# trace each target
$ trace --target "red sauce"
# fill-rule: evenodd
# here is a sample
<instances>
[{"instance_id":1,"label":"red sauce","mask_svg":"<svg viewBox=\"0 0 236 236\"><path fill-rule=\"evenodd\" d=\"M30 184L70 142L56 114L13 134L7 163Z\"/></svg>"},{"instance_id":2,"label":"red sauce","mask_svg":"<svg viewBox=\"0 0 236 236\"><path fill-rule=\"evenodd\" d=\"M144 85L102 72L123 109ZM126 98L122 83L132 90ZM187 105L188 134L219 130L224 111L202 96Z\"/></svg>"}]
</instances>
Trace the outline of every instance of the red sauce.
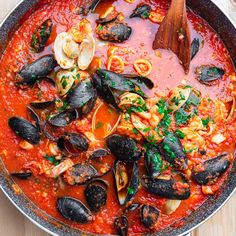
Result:
<instances>
[{"instance_id":1,"label":"red sauce","mask_svg":"<svg viewBox=\"0 0 236 236\"><path fill-rule=\"evenodd\" d=\"M53 42L58 34L68 30L80 20L82 16L72 13L78 0L55 0L39 5L38 9L22 21L21 27L15 32L6 49L0 61L0 101L1 105L0 114L0 152L5 165L9 172L17 172L27 164L33 161L41 164L46 161L42 154L48 152L46 139L42 139L40 144L27 151L19 147L20 140L8 126L8 119L13 116L28 118L26 108L29 103L40 98L50 100L57 97L55 88L46 82L40 83L39 88L37 86L23 91L15 86L17 72L25 65L44 55L52 52ZM131 51L126 54L124 49L119 48L118 53L125 62L125 73L135 73L133 66L134 59L148 58L152 65L152 71L149 77L155 84L155 89L151 92L150 96L160 91L166 92L183 82L192 86L201 91L203 96L208 94L212 99L219 98L225 98L231 95L229 76L234 74L234 68L230 57L220 38L204 20L189 10L188 15L192 36L200 35L204 41L204 45L196 57L192 60L189 74L185 75L183 70L176 57L172 52L160 50L159 58L152 49L152 42L159 25L148 20L142 20L138 18L130 19L128 17L137 4L143 1L138 0L132 5L122 0L112 2L119 12L123 12L126 21L133 30L130 39L124 43L116 45ZM72 196L85 202L84 195L84 186L70 186L66 184L60 185L57 180L48 178L41 175L25 180L14 179L27 196L37 205L49 214L73 227L86 231L96 233L110 234L115 233L113 226L114 218L121 213L122 209L117 200L112 172L103 177L109 182L107 205L101 211L94 215L94 220L86 224L81 224L66 220L59 214L56 208L56 199L60 196ZM178 210L170 215L162 214L154 230L163 229L184 218L201 205L208 197L202 193L201 187L190 180L191 186L191 197L182 202ZM54 27L46 48L42 53L36 54L29 50L30 41L35 27L48 18L52 19ZM211 87L199 83L195 78L195 68L198 66L211 64L224 68L226 73L223 80ZM229 131L227 141L220 145L213 144L209 141L208 149L211 154L233 149L236 136L236 120L232 118L231 123L217 127L224 132ZM152 195L141 187L135 198L141 203L150 204L162 209L167 199ZM138 215L131 214L129 234L148 232L149 230L141 223ZM74 123L64 130L68 131L91 130L91 115L89 115L87 123L82 125ZM97 46L96 56L101 57L103 62L103 67L106 67L108 45ZM153 10L158 9L165 13L169 5L165 0L156 2L152 1L145 1L151 5ZM101 116L104 124L110 123L114 124L117 118L117 114L112 117L107 108L103 107L105 115ZM111 1L105 1L98 7L97 12L101 12L112 3ZM89 13L88 18L95 28L95 20L99 15ZM227 171L217 184L221 186L227 177ZM105 141L101 140L92 148L103 147ZM193 162L199 162L199 156L188 157ZM103 132L95 131L98 138L104 136ZM86 157L82 156L78 159L72 159L75 163ZM144 169L144 164L141 160L139 168ZM200 111L203 116L205 111Z\"/></svg>"}]
</instances>

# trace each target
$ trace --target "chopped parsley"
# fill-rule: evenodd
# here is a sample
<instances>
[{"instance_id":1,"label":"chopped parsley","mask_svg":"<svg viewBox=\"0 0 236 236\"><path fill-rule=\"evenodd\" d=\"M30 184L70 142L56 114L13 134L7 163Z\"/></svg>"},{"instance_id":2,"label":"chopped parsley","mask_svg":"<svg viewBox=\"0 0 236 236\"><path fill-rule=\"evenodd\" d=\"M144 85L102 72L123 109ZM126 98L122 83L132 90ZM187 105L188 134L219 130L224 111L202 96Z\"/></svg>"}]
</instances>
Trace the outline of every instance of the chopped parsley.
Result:
<instances>
[{"instance_id":1,"label":"chopped parsley","mask_svg":"<svg viewBox=\"0 0 236 236\"><path fill-rule=\"evenodd\" d=\"M176 112L174 116L177 126L184 125L186 125L188 121L193 115L191 114L189 114L181 108L177 111Z\"/></svg>"},{"instance_id":2,"label":"chopped parsley","mask_svg":"<svg viewBox=\"0 0 236 236\"><path fill-rule=\"evenodd\" d=\"M212 118L208 116L206 119L201 119L202 121L203 126L206 127L212 119Z\"/></svg>"},{"instance_id":3,"label":"chopped parsley","mask_svg":"<svg viewBox=\"0 0 236 236\"><path fill-rule=\"evenodd\" d=\"M46 154L47 155L42 156L52 164L56 166L59 164L59 161L57 160L56 159L54 156L50 156Z\"/></svg>"},{"instance_id":4,"label":"chopped parsley","mask_svg":"<svg viewBox=\"0 0 236 236\"><path fill-rule=\"evenodd\" d=\"M187 136L180 130L178 128L175 132L175 134L181 139L183 139Z\"/></svg>"},{"instance_id":5,"label":"chopped parsley","mask_svg":"<svg viewBox=\"0 0 236 236\"><path fill-rule=\"evenodd\" d=\"M96 128L97 129L101 128L104 124L103 123L99 121L98 123L97 121Z\"/></svg>"},{"instance_id":6,"label":"chopped parsley","mask_svg":"<svg viewBox=\"0 0 236 236\"><path fill-rule=\"evenodd\" d=\"M135 128L133 128L132 131L134 134L138 134L140 132Z\"/></svg>"},{"instance_id":7,"label":"chopped parsley","mask_svg":"<svg viewBox=\"0 0 236 236\"><path fill-rule=\"evenodd\" d=\"M101 31L103 28L102 24L101 26L100 24L97 28L98 31Z\"/></svg>"}]
</instances>

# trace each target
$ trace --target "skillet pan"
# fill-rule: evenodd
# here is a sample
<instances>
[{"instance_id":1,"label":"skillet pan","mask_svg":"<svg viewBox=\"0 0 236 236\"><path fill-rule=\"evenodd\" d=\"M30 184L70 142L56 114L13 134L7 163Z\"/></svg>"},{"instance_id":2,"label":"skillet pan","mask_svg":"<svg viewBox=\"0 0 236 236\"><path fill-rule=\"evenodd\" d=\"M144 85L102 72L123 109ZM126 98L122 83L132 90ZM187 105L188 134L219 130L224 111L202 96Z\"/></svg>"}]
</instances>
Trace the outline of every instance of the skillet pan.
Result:
<instances>
[{"instance_id":1,"label":"skillet pan","mask_svg":"<svg viewBox=\"0 0 236 236\"><path fill-rule=\"evenodd\" d=\"M90 235L88 234L72 228L53 218L41 210L28 199L23 193L17 194L13 190L12 186L14 183L0 158L0 187L5 194L18 210L22 212L25 216L39 227L52 235L58 235L62 236L67 235L73 236L84 235ZM209 197L207 201L190 215L183 220L182 226L178 228L170 227L157 233L152 235L169 236L184 236L203 223L219 210L233 194L236 189L236 162L234 162L231 172L229 174L227 181L217 195ZM189 7L197 14L204 18L218 34L223 41L230 54L234 64L236 67L236 27L227 15L226 15L213 3L209 0L188 0L187 2ZM20 20L30 14L37 9L39 0L22 0L7 17L4 22L0 26L0 56L2 55L9 40L15 31L20 25ZM83 0L85 7L91 6L92 0Z\"/></svg>"}]
</instances>

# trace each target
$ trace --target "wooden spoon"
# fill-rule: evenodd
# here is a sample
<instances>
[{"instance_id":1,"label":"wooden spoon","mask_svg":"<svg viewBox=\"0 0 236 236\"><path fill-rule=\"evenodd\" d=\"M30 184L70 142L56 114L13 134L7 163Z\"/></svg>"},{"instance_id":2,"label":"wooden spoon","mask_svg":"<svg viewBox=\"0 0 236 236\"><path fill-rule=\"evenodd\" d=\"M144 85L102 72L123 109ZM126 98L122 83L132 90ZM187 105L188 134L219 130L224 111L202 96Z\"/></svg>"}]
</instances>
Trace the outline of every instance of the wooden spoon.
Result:
<instances>
[{"instance_id":1,"label":"wooden spoon","mask_svg":"<svg viewBox=\"0 0 236 236\"><path fill-rule=\"evenodd\" d=\"M178 57L183 67L186 74L189 72L190 63L191 59L191 44L190 31L187 18L186 7L186 0L173 0L167 14L164 19L159 28L154 40L153 45L154 50L159 48L168 49L172 50Z\"/></svg>"}]
</instances>

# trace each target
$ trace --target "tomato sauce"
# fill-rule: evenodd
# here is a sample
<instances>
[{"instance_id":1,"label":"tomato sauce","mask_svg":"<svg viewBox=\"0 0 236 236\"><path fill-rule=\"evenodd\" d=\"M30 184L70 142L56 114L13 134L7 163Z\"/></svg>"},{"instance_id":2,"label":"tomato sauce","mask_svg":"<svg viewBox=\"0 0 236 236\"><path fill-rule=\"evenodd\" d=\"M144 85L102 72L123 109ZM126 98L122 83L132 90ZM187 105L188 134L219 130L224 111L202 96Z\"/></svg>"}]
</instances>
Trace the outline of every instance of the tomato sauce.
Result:
<instances>
[{"instance_id":1,"label":"tomato sauce","mask_svg":"<svg viewBox=\"0 0 236 236\"><path fill-rule=\"evenodd\" d=\"M56 199L61 196L70 196L85 202L84 192L85 186L76 185L72 186L65 184L61 178L48 178L41 174L36 164L43 165L47 160L42 156L48 153L48 141L45 137L40 143L29 150L24 150L19 147L20 138L8 127L8 119L13 116L18 116L29 119L26 107L33 101L42 99L46 101L57 98L57 92L54 86L44 81L33 87L22 91L14 85L17 80L16 73L24 66L43 56L53 52L53 45L56 37L59 33L67 31L83 17L72 12L78 4L78 0L57 0L53 1L43 1L35 12L22 21L22 25L13 35L0 61L0 101L1 105L0 114L0 154L9 173L13 173L31 165L35 176L27 180L14 179L26 195L38 206L50 215L71 226L87 232L103 234L112 234L116 233L113 225L115 217L121 214L124 209L118 203L112 171L103 177L109 184L106 206L100 211L93 215L93 220L85 225L64 219L56 209ZM130 19L129 16L134 8L143 1L137 0L132 5L123 0L116 1L105 1L98 6L95 14L90 14L86 17L92 24L93 30L96 25L95 21L102 12L113 4L118 12L123 12L125 20L133 30L132 34L128 41L120 44L98 42L96 49L96 57L102 58L102 68L106 68L109 52L111 45L118 47L116 54L121 57L125 64L124 69L125 74L136 73L132 63L138 59L148 59L152 65L152 71L148 77L156 84L148 96L154 96L160 92L167 93L175 87L181 84L192 86L210 99L225 99L233 94L232 78L235 72L231 59L221 39L205 21L189 10L188 15L192 38L199 36L204 40L199 52L191 62L189 75L185 74L176 56L169 51L162 50L152 51L152 43L159 24L151 21L137 18ZM84 121L76 121L65 128L60 128L60 132L70 131L87 132L93 129L95 137L98 141L90 147L91 151L104 146L104 139L107 135L107 130L112 130L120 116L106 104L102 104L99 110L95 127L91 127L93 114L103 101L99 98L92 113L88 115ZM208 196L202 193L201 186L190 180L191 192L190 198L181 202L180 207L170 215L162 214L155 226L155 231L161 230L186 217L204 203ZM208 153L211 157L220 152L227 151L232 152L234 148L234 141L236 137L236 117L229 122L224 124L220 121L215 123L218 131L227 135L225 143L219 145L212 143L210 139L206 140ZM32 52L29 47L34 28L50 17L53 20L53 29L45 50L37 54ZM202 65L214 65L225 69L225 74L223 79L213 86L207 86L200 83L195 77L195 68ZM156 196L141 187L134 200L142 204L150 204L158 207L161 212L166 202L165 198ZM140 221L138 213L134 214L130 213L129 222L130 220L129 235L150 232ZM168 8L169 4L166 0L156 1L149 0L145 2L150 4L153 11L161 12L164 16ZM192 163L198 163L206 158L197 155L187 156ZM215 185L218 189L227 178L228 170ZM214 104L208 105L209 110L198 110L201 115L209 115ZM73 162L77 163L87 158L83 154L77 158L72 158ZM144 162L140 161L139 165L141 172L145 172Z\"/></svg>"}]
</instances>

